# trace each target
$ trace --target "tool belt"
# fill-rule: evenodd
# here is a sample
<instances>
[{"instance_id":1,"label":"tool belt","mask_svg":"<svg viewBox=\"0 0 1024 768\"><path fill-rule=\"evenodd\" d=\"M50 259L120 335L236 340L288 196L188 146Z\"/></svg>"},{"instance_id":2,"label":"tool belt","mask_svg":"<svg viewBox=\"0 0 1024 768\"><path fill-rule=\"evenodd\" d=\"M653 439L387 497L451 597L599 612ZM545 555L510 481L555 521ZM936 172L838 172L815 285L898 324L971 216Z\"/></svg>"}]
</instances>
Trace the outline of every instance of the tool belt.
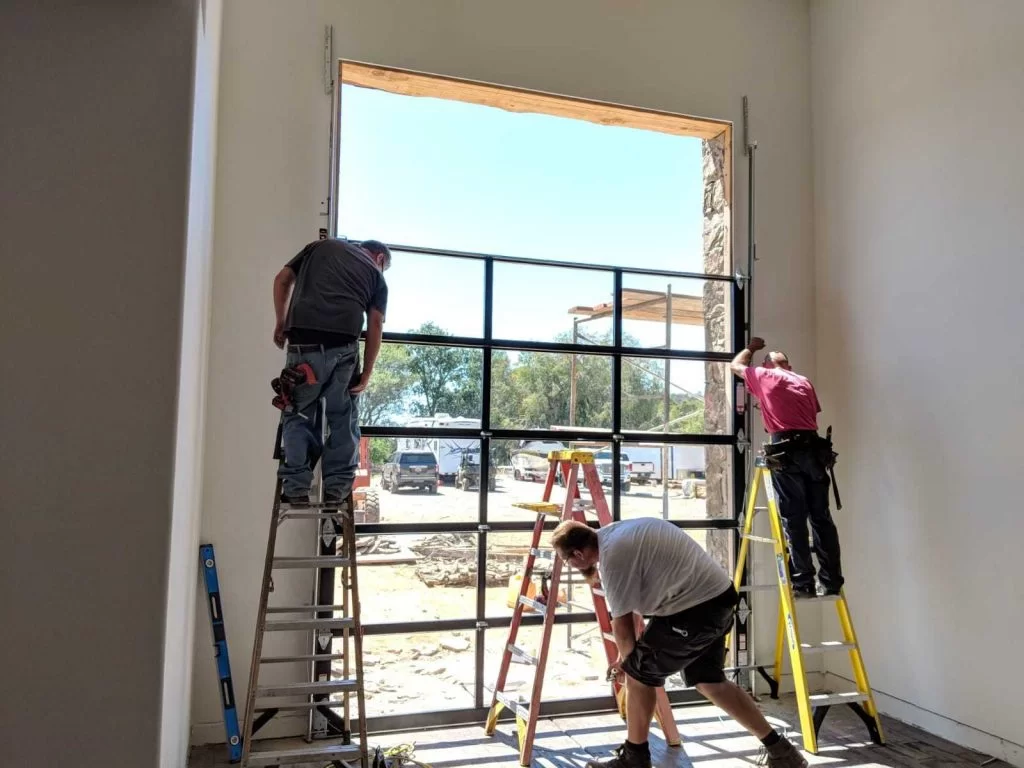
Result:
<instances>
[{"instance_id":1,"label":"tool belt","mask_svg":"<svg viewBox=\"0 0 1024 768\"><path fill-rule=\"evenodd\" d=\"M838 457L833 448L832 437L832 427L828 426L826 436L822 437L811 431L799 431L776 442L763 444L765 466L770 470L785 470L795 466L795 453L807 453L820 463L830 477L837 510L843 509L834 470Z\"/></svg>"},{"instance_id":2,"label":"tool belt","mask_svg":"<svg viewBox=\"0 0 1024 768\"><path fill-rule=\"evenodd\" d=\"M280 376L272 379L271 386L276 395L272 401L273 406L287 414L296 413L294 391L299 384L314 384L318 382L312 367L307 363L302 363L291 368L282 369Z\"/></svg>"}]
</instances>

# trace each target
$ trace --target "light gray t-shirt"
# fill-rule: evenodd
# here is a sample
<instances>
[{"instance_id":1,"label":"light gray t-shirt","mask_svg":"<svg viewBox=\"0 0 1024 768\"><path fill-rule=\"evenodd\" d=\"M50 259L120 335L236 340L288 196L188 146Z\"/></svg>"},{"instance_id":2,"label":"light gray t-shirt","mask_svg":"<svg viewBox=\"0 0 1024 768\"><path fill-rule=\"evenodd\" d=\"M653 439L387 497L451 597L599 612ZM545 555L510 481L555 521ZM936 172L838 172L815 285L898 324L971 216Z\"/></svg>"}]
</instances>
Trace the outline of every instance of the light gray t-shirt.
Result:
<instances>
[{"instance_id":1,"label":"light gray t-shirt","mask_svg":"<svg viewBox=\"0 0 1024 768\"><path fill-rule=\"evenodd\" d=\"M729 576L685 531L662 519L645 518L616 522L598 529L599 571L607 602L613 618L635 612L647 616L667 616L692 607L718 596L727 590L731 583Z\"/></svg>"}]
</instances>

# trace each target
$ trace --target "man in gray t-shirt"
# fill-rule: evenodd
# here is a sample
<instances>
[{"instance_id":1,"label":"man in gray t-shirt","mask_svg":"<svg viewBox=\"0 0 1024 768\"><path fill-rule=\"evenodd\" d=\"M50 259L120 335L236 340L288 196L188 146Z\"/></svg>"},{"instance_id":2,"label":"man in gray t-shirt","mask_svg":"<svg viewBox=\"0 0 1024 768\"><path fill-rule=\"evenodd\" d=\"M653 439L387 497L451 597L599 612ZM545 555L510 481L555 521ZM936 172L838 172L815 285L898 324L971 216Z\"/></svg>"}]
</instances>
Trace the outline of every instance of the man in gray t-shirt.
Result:
<instances>
[{"instance_id":1,"label":"man in gray t-shirt","mask_svg":"<svg viewBox=\"0 0 1024 768\"><path fill-rule=\"evenodd\" d=\"M551 543L563 561L580 571L592 585L598 585L598 574L612 620L612 630L620 656L609 668L609 675L625 674L628 739L609 762L588 761L587 768L652 768L647 736L656 705L657 691L669 676L681 671L685 680L762 741L770 768L805 768L807 764L794 745L770 726L748 694L725 678L723 668L726 655L725 639L732 626L738 596L729 577L682 529L662 519L644 518L612 523L596 530L578 521L564 521L554 530ZM636 631L636 613L651 618L639 638Z\"/></svg>"},{"instance_id":2,"label":"man in gray t-shirt","mask_svg":"<svg viewBox=\"0 0 1024 768\"><path fill-rule=\"evenodd\" d=\"M315 462L322 458L323 489L326 501L341 501L349 494L358 466L359 425L357 397L369 383L381 344L388 292L382 272L390 266L391 252L382 242L371 240L357 244L337 238L312 242L283 267L275 278L273 292L276 321L273 338L279 349L287 345L286 368L308 365L317 381L298 384L294 390L294 409L281 417L284 460L279 468L284 503L307 504ZM322 445L318 409L321 398L325 401L328 438ZM358 342L365 320L367 329L363 364L360 372Z\"/></svg>"}]
</instances>

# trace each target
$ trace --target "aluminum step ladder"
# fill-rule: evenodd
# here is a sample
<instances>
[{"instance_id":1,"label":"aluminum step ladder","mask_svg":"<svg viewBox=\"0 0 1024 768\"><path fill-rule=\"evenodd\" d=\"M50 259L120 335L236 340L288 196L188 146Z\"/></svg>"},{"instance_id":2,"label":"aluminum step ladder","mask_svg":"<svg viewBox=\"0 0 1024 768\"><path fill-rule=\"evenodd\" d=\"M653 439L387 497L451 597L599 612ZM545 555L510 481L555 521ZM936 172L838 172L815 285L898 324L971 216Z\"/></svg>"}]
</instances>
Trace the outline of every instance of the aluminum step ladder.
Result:
<instances>
[{"instance_id":1,"label":"aluminum step ladder","mask_svg":"<svg viewBox=\"0 0 1024 768\"><path fill-rule=\"evenodd\" d=\"M531 544L522 575L522 580L485 727L487 735L494 735L501 710L507 709L515 714L521 766L530 766L552 633L558 608L562 561L556 554L541 549L540 544L546 525L553 517L560 521L575 520L586 523L586 511L595 511L599 526L609 525L613 520L596 470L592 453L583 451L557 451L549 454L549 466L542 501L538 503L518 503L514 505L537 513ZM612 633L611 618L601 585L591 586L594 609L608 662L612 664L618 657L618 649ZM512 659L535 667L531 696L528 701L504 691ZM540 646L536 654L516 644L523 614L528 609L542 615L544 620ZM658 688L655 716L670 746L679 747L681 740L666 692ZM536 560L553 554L547 601L543 602L528 596ZM625 686L615 678L610 685L620 713L625 718ZM560 477L567 491L562 507L550 501L553 488ZM592 499L589 505L581 500L578 484L580 473ZM643 633L644 619L636 614L637 637Z\"/></svg>"},{"instance_id":2,"label":"aluminum step ladder","mask_svg":"<svg viewBox=\"0 0 1024 768\"><path fill-rule=\"evenodd\" d=\"M760 588L742 585L751 543L768 544L773 546L780 608L778 616L773 674L769 677L762 667L760 673L769 679L773 698L778 698L778 682L781 678L785 653L788 647L805 750L817 754L817 734L830 708L842 704L848 705L864 723L873 742L877 744L884 744L883 730L857 639L850 611L844 593L795 599L790 579L788 551L770 470L766 466L762 455L755 460L754 474L747 494L745 515L734 579L735 588L751 593ZM808 691L805 668L805 656L842 651L849 653L856 691L830 694L812 694ZM827 602L835 605L843 638L810 644L801 641L796 606L804 603L817 604ZM759 536L752 533L757 512L768 512L771 536ZM768 506L757 506L759 490L763 485Z\"/></svg>"},{"instance_id":3,"label":"aluminum step ladder","mask_svg":"<svg viewBox=\"0 0 1024 768\"><path fill-rule=\"evenodd\" d=\"M351 494L342 502L293 505L281 502L281 480L275 489L253 647L249 691L244 720L241 768L315 762L369 768L365 711L359 593L356 560L354 506ZM307 745L285 749L259 751L254 748L253 736L279 712L308 711ZM308 570L314 583L310 605L270 605L274 572ZM317 537L313 555L303 553L283 555L276 552L279 527L298 521L316 521ZM304 633L309 639L309 653L297 655L263 656L263 643L267 632ZM281 665L294 670L293 682L260 685L260 673L265 665ZM334 582L339 569L343 594L340 603L334 599ZM335 678L332 666L334 661L342 661L341 678ZM281 431L279 427L275 457L280 458ZM357 709L353 729L352 698ZM335 641L341 639L341 649L335 648ZM323 402L318 416L323 421ZM317 743L314 738L331 739ZM322 498L322 483L317 494Z\"/></svg>"}]
</instances>

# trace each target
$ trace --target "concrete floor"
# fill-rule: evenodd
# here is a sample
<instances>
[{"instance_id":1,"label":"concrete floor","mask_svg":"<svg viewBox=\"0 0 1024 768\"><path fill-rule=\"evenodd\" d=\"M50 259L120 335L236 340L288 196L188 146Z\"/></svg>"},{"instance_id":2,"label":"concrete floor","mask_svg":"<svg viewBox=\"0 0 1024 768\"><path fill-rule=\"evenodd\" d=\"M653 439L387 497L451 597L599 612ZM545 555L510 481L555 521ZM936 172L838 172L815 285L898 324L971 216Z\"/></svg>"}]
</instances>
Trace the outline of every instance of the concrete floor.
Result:
<instances>
[{"instance_id":1,"label":"concrete floor","mask_svg":"<svg viewBox=\"0 0 1024 768\"><path fill-rule=\"evenodd\" d=\"M1008 764L958 746L913 727L885 718L887 745L872 745L862 724L851 711L844 707L831 710L819 736L819 755L807 757L812 764L846 768L857 766L892 766L900 768L951 768L955 766L985 766L989 768L1008 768ZM651 735L653 764L657 768L717 768L727 766L754 766L760 744L717 709L709 705L676 708L675 713L684 741L683 749L668 748L656 728ZM415 759L436 768L519 768L513 724L502 723L493 739L486 736L481 726L464 726L419 732L370 736L370 745L386 747L406 743L415 743ZM611 714L546 719L539 723L532 764L534 768L581 768L590 757L604 757L625 738L623 723L617 715ZM778 702L765 700L760 703L773 724L789 733L794 742L800 744L793 698L785 698ZM223 745L194 748L187 768L223 768L229 765ZM272 748L285 748L290 740L280 740ZM299 768L323 768L322 764L305 764Z\"/></svg>"}]
</instances>

